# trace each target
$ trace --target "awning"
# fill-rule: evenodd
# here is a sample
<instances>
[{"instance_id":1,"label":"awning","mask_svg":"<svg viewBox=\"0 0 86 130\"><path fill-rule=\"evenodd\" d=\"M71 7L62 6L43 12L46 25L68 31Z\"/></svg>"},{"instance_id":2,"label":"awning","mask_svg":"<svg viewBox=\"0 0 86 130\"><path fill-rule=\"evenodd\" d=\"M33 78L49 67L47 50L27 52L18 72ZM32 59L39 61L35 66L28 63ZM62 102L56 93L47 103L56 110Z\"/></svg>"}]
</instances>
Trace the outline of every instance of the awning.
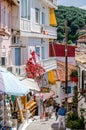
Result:
<instances>
[{"instance_id":1,"label":"awning","mask_svg":"<svg viewBox=\"0 0 86 130\"><path fill-rule=\"evenodd\" d=\"M46 100L52 97L52 99L55 95L54 91L51 90L49 93L36 93L35 95L36 97L40 97L41 99Z\"/></svg>"},{"instance_id":2,"label":"awning","mask_svg":"<svg viewBox=\"0 0 86 130\"><path fill-rule=\"evenodd\" d=\"M53 26L57 26L56 16L55 15L54 8L51 8L50 11L50 25Z\"/></svg>"},{"instance_id":3,"label":"awning","mask_svg":"<svg viewBox=\"0 0 86 130\"><path fill-rule=\"evenodd\" d=\"M56 72L56 70L52 70L48 72L48 82L51 84L55 84L57 79Z\"/></svg>"},{"instance_id":4,"label":"awning","mask_svg":"<svg viewBox=\"0 0 86 130\"><path fill-rule=\"evenodd\" d=\"M21 81L24 85L28 86L29 89L32 90L40 91L40 87L39 89L38 83L33 79L27 78Z\"/></svg>"}]
</instances>

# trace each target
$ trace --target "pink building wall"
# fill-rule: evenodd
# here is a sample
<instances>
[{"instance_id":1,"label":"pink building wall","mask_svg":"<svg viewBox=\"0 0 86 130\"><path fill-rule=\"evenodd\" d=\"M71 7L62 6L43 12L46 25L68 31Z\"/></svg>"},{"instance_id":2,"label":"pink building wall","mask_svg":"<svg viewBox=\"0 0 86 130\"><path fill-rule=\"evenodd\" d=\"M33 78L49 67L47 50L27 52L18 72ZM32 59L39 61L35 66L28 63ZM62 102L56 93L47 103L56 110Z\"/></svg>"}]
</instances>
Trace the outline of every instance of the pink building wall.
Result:
<instances>
[{"instance_id":1,"label":"pink building wall","mask_svg":"<svg viewBox=\"0 0 86 130\"><path fill-rule=\"evenodd\" d=\"M5 35L4 36L0 36L0 59L1 61L1 57L5 57L6 59L6 65L9 66L7 65L11 64L11 47L10 49L11 41L11 5L8 5L10 4L6 2L8 1L1 1L0 4L0 28L5 30ZM3 13L2 10L3 12L3 8L5 8L5 12L3 16ZM10 13L10 17L8 17L8 12L10 12L9 15ZM3 19L4 16L5 21L4 19L4 23L2 19ZM9 23L7 22L10 21ZM10 25L9 27L7 26Z\"/></svg>"}]
</instances>

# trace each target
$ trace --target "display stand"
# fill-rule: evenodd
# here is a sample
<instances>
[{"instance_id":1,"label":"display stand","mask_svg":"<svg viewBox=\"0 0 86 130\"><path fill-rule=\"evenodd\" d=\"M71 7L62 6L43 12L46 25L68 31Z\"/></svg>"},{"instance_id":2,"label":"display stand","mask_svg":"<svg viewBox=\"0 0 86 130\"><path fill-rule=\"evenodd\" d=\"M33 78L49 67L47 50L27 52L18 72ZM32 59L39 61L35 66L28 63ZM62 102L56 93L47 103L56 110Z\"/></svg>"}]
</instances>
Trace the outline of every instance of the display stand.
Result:
<instances>
[{"instance_id":1,"label":"display stand","mask_svg":"<svg viewBox=\"0 0 86 130\"><path fill-rule=\"evenodd\" d=\"M11 115L11 111L10 104L8 103L6 103L4 107L4 116L5 126L13 127L12 126Z\"/></svg>"},{"instance_id":2,"label":"display stand","mask_svg":"<svg viewBox=\"0 0 86 130\"><path fill-rule=\"evenodd\" d=\"M16 102L18 107L20 118L21 122L25 121L24 120L23 113L22 114L23 107L20 99L19 96L16 100Z\"/></svg>"}]
</instances>

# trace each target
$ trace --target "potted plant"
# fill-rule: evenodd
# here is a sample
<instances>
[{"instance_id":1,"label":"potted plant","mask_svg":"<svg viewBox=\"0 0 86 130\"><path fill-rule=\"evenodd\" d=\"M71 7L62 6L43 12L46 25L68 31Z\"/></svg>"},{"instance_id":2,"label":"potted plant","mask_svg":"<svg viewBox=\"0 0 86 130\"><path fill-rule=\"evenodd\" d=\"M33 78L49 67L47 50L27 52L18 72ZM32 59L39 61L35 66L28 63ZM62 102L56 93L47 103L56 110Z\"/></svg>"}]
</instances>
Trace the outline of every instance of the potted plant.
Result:
<instances>
[{"instance_id":1,"label":"potted plant","mask_svg":"<svg viewBox=\"0 0 86 130\"><path fill-rule=\"evenodd\" d=\"M71 74L70 75L70 76L72 80L73 81L77 83L78 81L78 71L76 70L72 70Z\"/></svg>"},{"instance_id":2,"label":"potted plant","mask_svg":"<svg viewBox=\"0 0 86 130\"><path fill-rule=\"evenodd\" d=\"M78 114L76 113L69 113L67 116L67 118L66 127L71 130L76 130L74 129L78 130L83 129L84 130L85 127L84 118L83 116L79 117L78 118Z\"/></svg>"}]
</instances>

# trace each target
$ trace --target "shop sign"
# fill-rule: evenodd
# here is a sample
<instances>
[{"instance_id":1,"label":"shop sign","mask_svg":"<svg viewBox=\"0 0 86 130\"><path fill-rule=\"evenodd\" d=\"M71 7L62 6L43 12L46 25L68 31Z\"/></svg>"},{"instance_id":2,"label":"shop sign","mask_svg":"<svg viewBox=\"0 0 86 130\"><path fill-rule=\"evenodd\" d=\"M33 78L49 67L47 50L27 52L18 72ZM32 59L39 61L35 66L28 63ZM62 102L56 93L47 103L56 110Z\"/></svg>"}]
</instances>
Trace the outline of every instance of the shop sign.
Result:
<instances>
[{"instance_id":1,"label":"shop sign","mask_svg":"<svg viewBox=\"0 0 86 130\"><path fill-rule=\"evenodd\" d=\"M48 92L49 93L50 92L50 88L45 87L41 87L41 92L45 92L44 93Z\"/></svg>"}]
</instances>

